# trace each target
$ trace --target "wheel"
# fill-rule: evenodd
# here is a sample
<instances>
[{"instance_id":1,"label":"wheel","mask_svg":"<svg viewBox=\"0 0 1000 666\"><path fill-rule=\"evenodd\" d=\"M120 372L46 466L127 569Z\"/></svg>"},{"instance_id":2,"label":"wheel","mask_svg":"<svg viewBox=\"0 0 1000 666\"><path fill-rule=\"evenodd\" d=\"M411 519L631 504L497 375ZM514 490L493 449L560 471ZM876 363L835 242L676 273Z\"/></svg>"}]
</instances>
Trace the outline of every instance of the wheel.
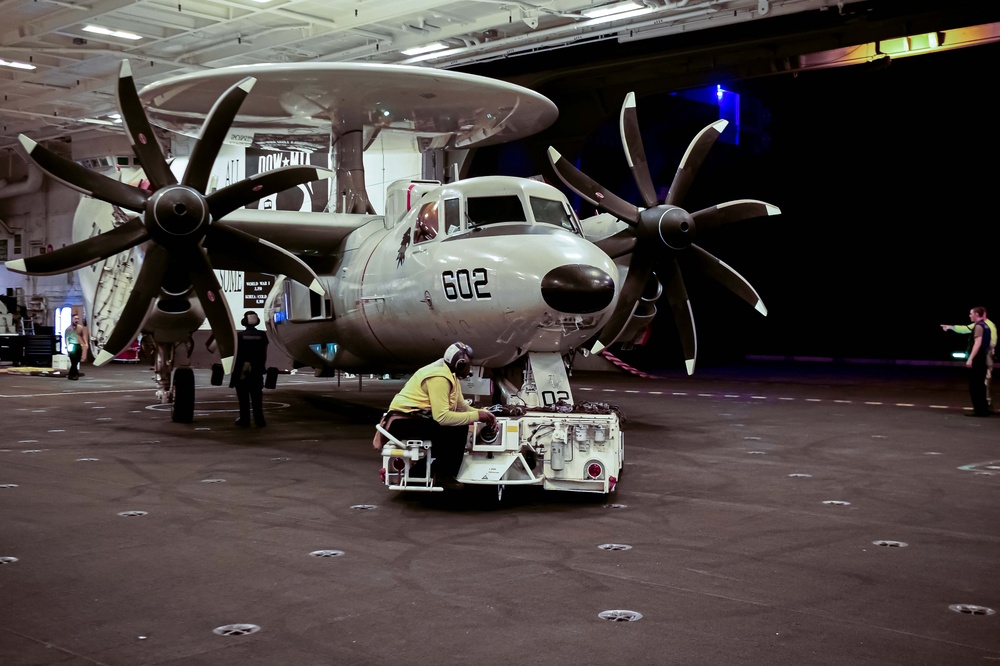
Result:
<instances>
[{"instance_id":1,"label":"wheel","mask_svg":"<svg viewBox=\"0 0 1000 666\"><path fill-rule=\"evenodd\" d=\"M174 396L172 415L172 421L182 423L191 423L193 419L195 392L194 374L192 368L178 368L174 370L172 383Z\"/></svg>"}]
</instances>

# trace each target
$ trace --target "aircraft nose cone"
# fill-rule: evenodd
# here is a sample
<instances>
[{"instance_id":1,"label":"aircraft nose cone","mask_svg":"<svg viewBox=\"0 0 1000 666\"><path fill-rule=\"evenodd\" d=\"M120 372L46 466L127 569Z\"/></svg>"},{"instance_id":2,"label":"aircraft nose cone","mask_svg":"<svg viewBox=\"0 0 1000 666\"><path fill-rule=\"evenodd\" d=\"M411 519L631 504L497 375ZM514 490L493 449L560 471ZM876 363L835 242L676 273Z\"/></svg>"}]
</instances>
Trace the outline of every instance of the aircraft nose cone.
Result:
<instances>
[{"instance_id":1,"label":"aircraft nose cone","mask_svg":"<svg viewBox=\"0 0 1000 666\"><path fill-rule=\"evenodd\" d=\"M541 291L544 301L551 307L565 313L584 314L600 311L611 303L615 294L615 287L613 278L602 270L596 267L578 264L568 264L552 269L541 280Z\"/></svg>"}]
</instances>

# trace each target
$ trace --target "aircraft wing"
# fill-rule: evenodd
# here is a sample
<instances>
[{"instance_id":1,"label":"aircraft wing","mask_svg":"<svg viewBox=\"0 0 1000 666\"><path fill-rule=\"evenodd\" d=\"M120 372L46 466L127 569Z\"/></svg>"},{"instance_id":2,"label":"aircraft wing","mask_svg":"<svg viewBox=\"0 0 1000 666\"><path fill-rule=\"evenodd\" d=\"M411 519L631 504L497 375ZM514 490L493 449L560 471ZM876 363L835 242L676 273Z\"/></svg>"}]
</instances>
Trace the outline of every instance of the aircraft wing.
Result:
<instances>
[{"instance_id":1,"label":"aircraft wing","mask_svg":"<svg viewBox=\"0 0 1000 666\"><path fill-rule=\"evenodd\" d=\"M381 216L250 209L238 209L226 215L225 222L227 226L266 240L296 255L309 256L325 256L334 253L349 234L372 220L381 219Z\"/></svg>"}]
</instances>

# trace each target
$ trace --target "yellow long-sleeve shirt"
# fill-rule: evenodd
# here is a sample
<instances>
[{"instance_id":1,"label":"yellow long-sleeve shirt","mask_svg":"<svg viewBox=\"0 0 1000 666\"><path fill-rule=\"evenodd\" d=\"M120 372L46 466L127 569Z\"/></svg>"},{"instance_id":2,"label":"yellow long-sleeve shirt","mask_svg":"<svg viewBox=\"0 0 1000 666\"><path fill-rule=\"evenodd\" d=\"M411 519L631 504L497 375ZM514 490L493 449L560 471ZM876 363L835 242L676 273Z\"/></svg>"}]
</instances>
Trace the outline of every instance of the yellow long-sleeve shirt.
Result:
<instances>
[{"instance_id":1,"label":"yellow long-sleeve shirt","mask_svg":"<svg viewBox=\"0 0 1000 666\"><path fill-rule=\"evenodd\" d=\"M992 352L996 349L997 341L997 329L994 323L990 319L986 319L985 323L990 330L991 334L991 343L990 347ZM957 333L964 334L971 334L973 330L972 325L963 325L960 324L952 326L952 330Z\"/></svg>"},{"instance_id":2,"label":"yellow long-sleeve shirt","mask_svg":"<svg viewBox=\"0 0 1000 666\"><path fill-rule=\"evenodd\" d=\"M389 410L408 413L429 409L433 419L439 424L445 426L455 426L468 425L477 421L479 417L478 410L473 409L466 403L457 378L443 360L439 359L414 373L390 403Z\"/></svg>"}]
</instances>

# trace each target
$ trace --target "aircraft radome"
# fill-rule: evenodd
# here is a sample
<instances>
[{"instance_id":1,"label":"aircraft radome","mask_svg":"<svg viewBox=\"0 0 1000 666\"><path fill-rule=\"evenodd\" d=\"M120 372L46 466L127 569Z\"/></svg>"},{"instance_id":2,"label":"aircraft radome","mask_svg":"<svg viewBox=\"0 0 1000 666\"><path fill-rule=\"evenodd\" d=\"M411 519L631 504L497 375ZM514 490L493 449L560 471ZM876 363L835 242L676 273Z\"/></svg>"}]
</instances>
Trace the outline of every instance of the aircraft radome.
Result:
<instances>
[{"instance_id":1,"label":"aircraft radome","mask_svg":"<svg viewBox=\"0 0 1000 666\"><path fill-rule=\"evenodd\" d=\"M525 88L476 76L426 68L360 64L264 65L221 69L169 79L136 92L127 61L122 65L117 94L127 133L144 170L140 186L91 172L22 136L23 154L55 179L89 196L80 205L90 216L100 201L112 205L116 221L90 224L89 237L49 254L6 263L14 271L45 275L101 265L92 293L122 304L100 345L96 363L108 362L141 334L155 342L160 400L172 403L175 421L192 420L195 387L189 359L191 335L207 316L226 374L236 350L232 316L213 268L248 270L277 276L264 308L269 337L295 360L324 374L333 370L408 371L437 358L448 344L459 339L476 349L477 372L463 390L501 405L539 407L574 402L566 370L575 355L634 338L652 319L660 293L665 293L679 327L689 374L693 371L697 352L694 321L675 255L687 251L706 272L766 315L760 297L738 273L692 242L696 225L703 228L779 212L774 206L753 200L733 201L689 214L680 206L698 170L726 121L713 122L693 139L662 202L656 198L640 138L634 97L630 93L621 111L622 143L643 200L641 207L625 201L577 170L553 148L548 155L558 177L604 213L581 223L560 190L539 180L499 176L455 179L466 148L529 136L553 123L558 113L551 101ZM334 169L302 164L269 170L211 191L209 173L232 127L239 134L303 144L320 133L332 138ZM436 164L437 180L397 181L388 187L385 215L376 215L365 190L361 156L374 137L381 132L409 132ZM327 213L244 209L254 201L314 181L333 178ZM146 115L165 128L198 136L181 177L174 176Z\"/></svg>"}]
</instances>

